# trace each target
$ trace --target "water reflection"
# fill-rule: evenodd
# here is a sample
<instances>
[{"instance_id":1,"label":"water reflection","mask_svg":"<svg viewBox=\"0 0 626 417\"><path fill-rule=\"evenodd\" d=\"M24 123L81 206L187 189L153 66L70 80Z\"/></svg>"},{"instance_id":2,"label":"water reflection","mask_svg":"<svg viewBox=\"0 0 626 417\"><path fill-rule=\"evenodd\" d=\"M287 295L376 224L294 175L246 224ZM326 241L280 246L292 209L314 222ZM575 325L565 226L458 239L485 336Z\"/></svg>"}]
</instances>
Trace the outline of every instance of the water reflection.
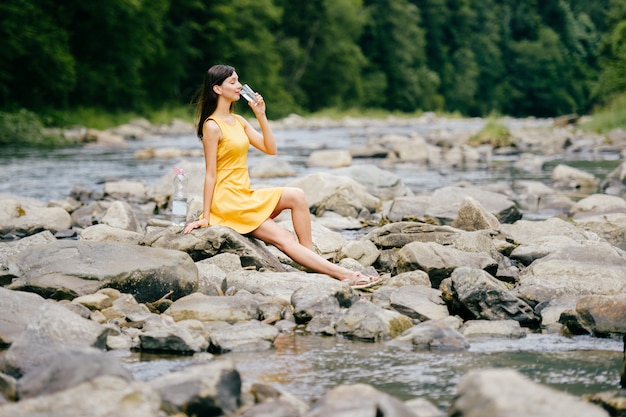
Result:
<instances>
[{"instance_id":1,"label":"water reflection","mask_svg":"<svg viewBox=\"0 0 626 417\"><path fill-rule=\"evenodd\" d=\"M280 336L273 350L262 352L241 352L222 355L233 360L244 381L250 383L264 383L289 392L308 402L313 402L331 388L341 384L365 383L403 400L421 397L429 400L444 410L451 402L460 378L470 370L495 367L516 369L535 381L575 395L579 395L617 389L619 385L619 370L622 354L622 340L585 337L566 338L554 335L532 334L523 339L485 339L472 341L470 349L464 352L409 351L390 347L382 343L370 343L348 340L338 337L320 337L300 333ZM194 358L172 358L144 357L143 361L132 355L124 361L137 378L147 380L163 373L169 372L191 362Z\"/></svg>"}]
</instances>

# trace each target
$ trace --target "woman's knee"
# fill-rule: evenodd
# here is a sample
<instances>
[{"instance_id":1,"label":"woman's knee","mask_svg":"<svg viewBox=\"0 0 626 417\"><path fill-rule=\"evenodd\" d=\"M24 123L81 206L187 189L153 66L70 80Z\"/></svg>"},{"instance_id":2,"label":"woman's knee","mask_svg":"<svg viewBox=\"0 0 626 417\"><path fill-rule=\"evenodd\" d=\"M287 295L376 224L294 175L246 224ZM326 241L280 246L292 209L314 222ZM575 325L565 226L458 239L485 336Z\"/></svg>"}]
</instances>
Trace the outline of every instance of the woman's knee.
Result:
<instances>
[{"instance_id":1,"label":"woman's knee","mask_svg":"<svg viewBox=\"0 0 626 417\"><path fill-rule=\"evenodd\" d=\"M306 195L302 189L295 187L285 187L283 194L286 198L288 204L292 207L304 206L308 207L308 203L306 197Z\"/></svg>"}]
</instances>

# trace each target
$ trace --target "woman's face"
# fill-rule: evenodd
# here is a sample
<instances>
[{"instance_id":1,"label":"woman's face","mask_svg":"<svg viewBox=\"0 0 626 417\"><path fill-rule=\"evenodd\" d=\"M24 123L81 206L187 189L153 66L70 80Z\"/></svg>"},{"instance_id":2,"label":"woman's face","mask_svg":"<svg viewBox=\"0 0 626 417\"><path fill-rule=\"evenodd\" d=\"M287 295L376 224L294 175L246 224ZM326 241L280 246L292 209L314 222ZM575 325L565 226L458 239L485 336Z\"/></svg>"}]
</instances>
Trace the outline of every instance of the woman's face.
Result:
<instances>
[{"instance_id":1,"label":"woman's face","mask_svg":"<svg viewBox=\"0 0 626 417\"><path fill-rule=\"evenodd\" d=\"M239 81L238 75L235 71L233 74L224 80L217 90L216 93L221 96L225 99L229 101L238 101L240 98L240 92L242 85Z\"/></svg>"}]
</instances>

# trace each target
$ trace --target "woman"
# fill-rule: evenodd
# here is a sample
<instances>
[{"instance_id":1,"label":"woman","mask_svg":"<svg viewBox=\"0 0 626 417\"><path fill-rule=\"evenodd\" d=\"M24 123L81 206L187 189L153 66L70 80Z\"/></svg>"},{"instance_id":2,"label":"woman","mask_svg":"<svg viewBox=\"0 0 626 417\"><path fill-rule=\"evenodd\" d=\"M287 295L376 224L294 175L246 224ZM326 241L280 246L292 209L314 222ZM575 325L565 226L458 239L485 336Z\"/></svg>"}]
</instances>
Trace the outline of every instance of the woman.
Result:
<instances>
[{"instance_id":1,"label":"woman","mask_svg":"<svg viewBox=\"0 0 626 417\"><path fill-rule=\"evenodd\" d=\"M249 234L276 247L302 266L319 273L326 274L349 284L354 288L365 288L376 283L380 277L367 277L360 273L332 263L315 253L313 249L309 209L304 192L298 188L292 187L270 188L251 190L247 164L247 154L250 144L266 154L273 155L277 152L276 142L265 113L266 106L262 96L256 92L254 101L248 103L259 123L262 132L257 131L242 117L233 113L233 103L240 100L241 83L233 66L217 65L209 68L200 92L197 108L199 115L197 134L203 144L206 167L204 186L204 203L203 212L199 219L186 225L183 233L189 233L195 228L216 225L227 226L242 234ZM290 208L297 242L290 232L279 226L273 219L281 212Z\"/></svg>"}]
</instances>

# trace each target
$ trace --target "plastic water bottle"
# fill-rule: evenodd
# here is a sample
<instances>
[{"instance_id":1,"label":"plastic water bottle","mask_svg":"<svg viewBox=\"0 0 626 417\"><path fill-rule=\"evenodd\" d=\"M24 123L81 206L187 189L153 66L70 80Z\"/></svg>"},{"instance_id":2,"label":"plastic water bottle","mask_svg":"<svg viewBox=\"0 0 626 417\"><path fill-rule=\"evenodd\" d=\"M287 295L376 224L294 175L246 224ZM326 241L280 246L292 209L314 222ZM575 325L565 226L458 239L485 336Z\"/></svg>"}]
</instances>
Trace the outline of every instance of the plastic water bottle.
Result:
<instances>
[{"instance_id":1,"label":"plastic water bottle","mask_svg":"<svg viewBox=\"0 0 626 417\"><path fill-rule=\"evenodd\" d=\"M172 197L172 225L179 226L184 226L186 222L187 212L187 198L186 194L187 178L182 168L173 168L176 173L173 181L174 187L174 191Z\"/></svg>"}]
</instances>

